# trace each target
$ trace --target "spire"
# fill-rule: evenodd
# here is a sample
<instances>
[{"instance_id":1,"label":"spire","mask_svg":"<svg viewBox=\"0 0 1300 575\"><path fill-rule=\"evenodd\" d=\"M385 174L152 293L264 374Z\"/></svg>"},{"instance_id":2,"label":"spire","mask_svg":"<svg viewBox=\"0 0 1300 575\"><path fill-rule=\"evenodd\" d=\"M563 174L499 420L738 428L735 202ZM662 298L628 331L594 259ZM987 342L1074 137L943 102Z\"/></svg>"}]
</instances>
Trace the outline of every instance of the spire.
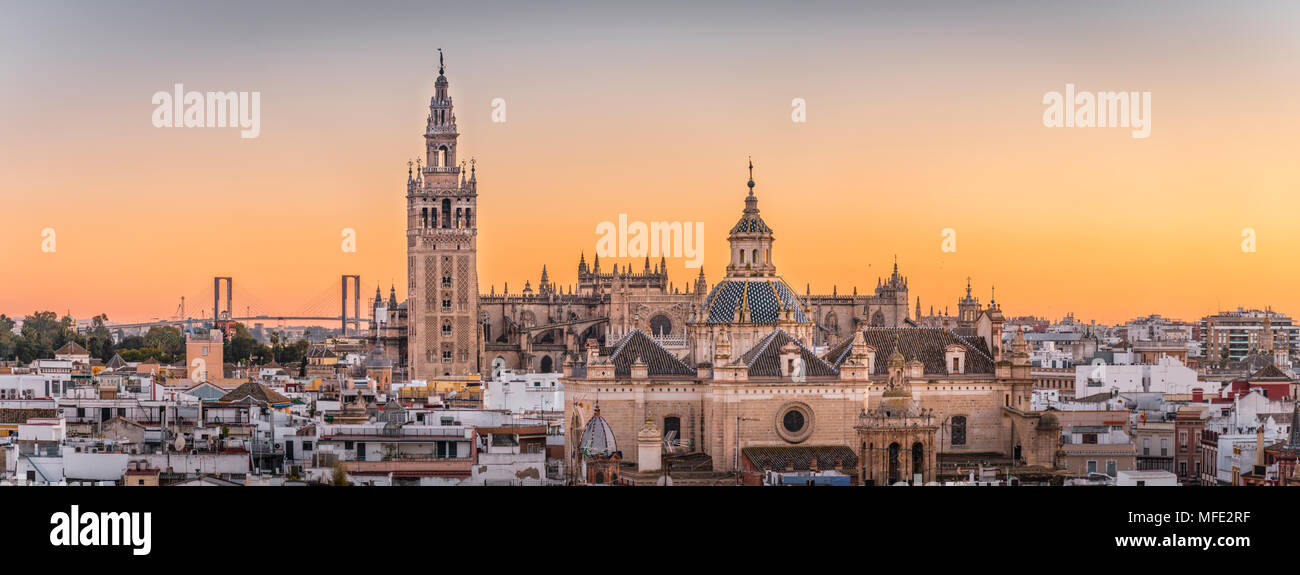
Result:
<instances>
[{"instance_id":1,"label":"spire","mask_svg":"<svg viewBox=\"0 0 1300 575\"><path fill-rule=\"evenodd\" d=\"M439 58L439 75L441 76L445 74L444 55L441 48L438 48Z\"/></svg>"},{"instance_id":2,"label":"spire","mask_svg":"<svg viewBox=\"0 0 1300 575\"><path fill-rule=\"evenodd\" d=\"M749 195L753 197L753 191L755 184L753 177L753 171L752 156L750 156L748 161L749 177L747 185L749 189Z\"/></svg>"},{"instance_id":3,"label":"spire","mask_svg":"<svg viewBox=\"0 0 1300 575\"><path fill-rule=\"evenodd\" d=\"M395 309L397 306L397 302L395 292L395 285L390 284L389 306Z\"/></svg>"}]
</instances>

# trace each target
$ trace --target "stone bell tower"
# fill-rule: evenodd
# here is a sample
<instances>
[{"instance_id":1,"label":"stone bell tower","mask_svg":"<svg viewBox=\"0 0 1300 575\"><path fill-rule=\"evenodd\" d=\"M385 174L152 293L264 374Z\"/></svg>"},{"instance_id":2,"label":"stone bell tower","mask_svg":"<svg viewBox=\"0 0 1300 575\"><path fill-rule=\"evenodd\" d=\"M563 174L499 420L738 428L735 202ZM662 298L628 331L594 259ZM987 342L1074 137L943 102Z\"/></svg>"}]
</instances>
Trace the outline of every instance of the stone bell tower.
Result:
<instances>
[{"instance_id":1,"label":"stone bell tower","mask_svg":"<svg viewBox=\"0 0 1300 575\"><path fill-rule=\"evenodd\" d=\"M458 133L442 54L439 50L440 65L425 131L426 151L422 162L417 160L415 172L408 170L407 197L408 281L408 358L411 379L426 379L449 375L457 376L480 373L479 356L478 290L476 262L477 240L476 175L472 160L467 180L464 162L458 163Z\"/></svg>"}]
</instances>

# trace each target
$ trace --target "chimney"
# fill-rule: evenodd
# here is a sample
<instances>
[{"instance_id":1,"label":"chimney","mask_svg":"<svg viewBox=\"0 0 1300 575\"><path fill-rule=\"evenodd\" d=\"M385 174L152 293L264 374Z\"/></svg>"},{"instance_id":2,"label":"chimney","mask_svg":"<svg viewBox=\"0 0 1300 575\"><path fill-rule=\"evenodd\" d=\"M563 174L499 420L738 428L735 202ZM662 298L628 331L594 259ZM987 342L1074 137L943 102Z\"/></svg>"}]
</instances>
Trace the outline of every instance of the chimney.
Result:
<instances>
[{"instance_id":1,"label":"chimney","mask_svg":"<svg viewBox=\"0 0 1300 575\"><path fill-rule=\"evenodd\" d=\"M1203 402L1203 389L1198 387L1192 389L1193 402L1198 403Z\"/></svg>"}]
</instances>

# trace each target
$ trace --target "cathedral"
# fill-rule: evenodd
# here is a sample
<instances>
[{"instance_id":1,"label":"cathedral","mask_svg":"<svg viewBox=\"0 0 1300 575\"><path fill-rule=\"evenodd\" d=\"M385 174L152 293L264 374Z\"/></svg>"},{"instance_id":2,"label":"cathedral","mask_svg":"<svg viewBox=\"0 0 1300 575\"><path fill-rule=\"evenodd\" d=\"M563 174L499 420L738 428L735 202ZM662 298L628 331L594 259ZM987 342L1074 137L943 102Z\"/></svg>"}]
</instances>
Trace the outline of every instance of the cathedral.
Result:
<instances>
[{"instance_id":1,"label":"cathedral","mask_svg":"<svg viewBox=\"0 0 1300 575\"><path fill-rule=\"evenodd\" d=\"M398 303L394 287L385 299L377 288L373 304L373 354L393 363L396 378L421 380L478 375L490 379L503 369L563 373L566 394L565 419L571 467L589 470L584 478L610 480L610 460L627 469L672 470L674 459L714 472L754 478L766 470L839 469L861 484L933 481L973 463L1000 462L1008 467L1054 469L1060 435L1053 416L1030 411L1031 380L1027 348L1019 333L1009 354L1001 351L1003 315L995 299L983 308L968 287L956 316L909 314L908 283L897 267L869 294L799 293L776 270L774 229L761 217L751 161L740 217L728 232L729 260L722 276L711 286L705 272L680 284L670 281L666 260L621 266L578 254L576 285L553 283L544 264L536 284L526 280L520 290L480 291L477 276L477 183L475 163L458 160L456 118L441 57L424 134L426 154L407 171L408 299ZM663 451L634 448L655 433L663 436Z\"/></svg>"}]
</instances>

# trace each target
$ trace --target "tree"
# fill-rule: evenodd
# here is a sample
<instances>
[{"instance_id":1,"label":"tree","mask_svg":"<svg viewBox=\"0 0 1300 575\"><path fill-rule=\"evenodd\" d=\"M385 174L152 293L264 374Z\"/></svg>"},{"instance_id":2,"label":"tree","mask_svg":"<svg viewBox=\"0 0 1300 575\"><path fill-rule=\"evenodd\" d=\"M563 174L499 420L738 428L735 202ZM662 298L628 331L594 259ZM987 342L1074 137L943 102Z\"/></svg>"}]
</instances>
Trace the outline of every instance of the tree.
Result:
<instances>
[{"instance_id":1,"label":"tree","mask_svg":"<svg viewBox=\"0 0 1300 575\"><path fill-rule=\"evenodd\" d=\"M19 335L14 333L15 321L3 314L0 314L0 360L4 360L12 358L16 356Z\"/></svg>"},{"instance_id":2,"label":"tree","mask_svg":"<svg viewBox=\"0 0 1300 575\"><path fill-rule=\"evenodd\" d=\"M171 326L152 326L144 337L145 341L145 347L158 348L173 356L182 356L185 352L185 339L179 328Z\"/></svg>"},{"instance_id":3,"label":"tree","mask_svg":"<svg viewBox=\"0 0 1300 575\"><path fill-rule=\"evenodd\" d=\"M347 471L346 467L342 461L337 461L333 467L331 484L335 486L346 486L351 484L347 479Z\"/></svg>"},{"instance_id":4,"label":"tree","mask_svg":"<svg viewBox=\"0 0 1300 575\"><path fill-rule=\"evenodd\" d=\"M224 346L224 356L226 360L236 364L246 362L251 359L261 346L242 324L236 323L234 332Z\"/></svg>"},{"instance_id":5,"label":"tree","mask_svg":"<svg viewBox=\"0 0 1300 575\"><path fill-rule=\"evenodd\" d=\"M106 324L108 319L106 314L101 314L94 317L85 339L85 346L90 353L92 357L98 358L106 362L111 359L114 352L112 341L112 335Z\"/></svg>"},{"instance_id":6,"label":"tree","mask_svg":"<svg viewBox=\"0 0 1300 575\"><path fill-rule=\"evenodd\" d=\"M56 313L51 311L41 311L25 317L21 331L15 342L15 352L22 363L29 363L36 359L48 359L54 357L54 351L71 341L84 345L85 340L75 332L73 319L69 316L59 319Z\"/></svg>"}]
</instances>

